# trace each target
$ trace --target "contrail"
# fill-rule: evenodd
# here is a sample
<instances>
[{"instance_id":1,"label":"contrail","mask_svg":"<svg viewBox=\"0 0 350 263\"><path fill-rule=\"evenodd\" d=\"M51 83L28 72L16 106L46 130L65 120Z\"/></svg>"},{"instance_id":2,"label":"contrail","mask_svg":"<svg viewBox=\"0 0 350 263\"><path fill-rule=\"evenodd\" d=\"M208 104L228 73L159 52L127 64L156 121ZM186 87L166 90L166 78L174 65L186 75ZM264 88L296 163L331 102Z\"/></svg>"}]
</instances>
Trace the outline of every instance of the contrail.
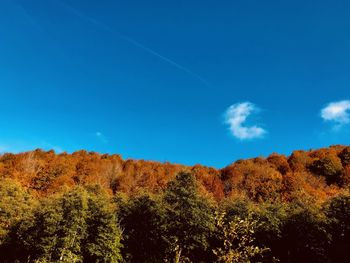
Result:
<instances>
[{"instance_id":1,"label":"contrail","mask_svg":"<svg viewBox=\"0 0 350 263\"><path fill-rule=\"evenodd\" d=\"M38 29L43 32L43 29L42 28L36 20L34 19L33 18L27 11L23 6L22 4L17 1L14 1L13 3L16 7L22 11L22 13L29 22Z\"/></svg>"},{"instance_id":2,"label":"contrail","mask_svg":"<svg viewBox=\"0 0 350 263\"><path fill-rule=\"evenodd\" d=\"M156 51L144 45L138 41L126 35L121 33L107 25L81 12L75 8L59 0L54 0L62 6L82 19L84 19L97 26L102 28L110 33L115 34L120 38L141 49L148 53L157 57L167 63L183 71L189 75L195 78L201 82L208 87L212 86L202 77L196 73L184 66L183 66L171 59L162 55Z\"/></svg>"},{"instance_id":3,"label":"contrail","mask_svg":"<svg viewBox=\"0 0 350 263\"><path fill-rule=\"evenodd\" d=\"M63 49L58 45L56 41L54 42L49 36L48 38L48 33L47 31L33 15L24 7L26 6L22 4L20 0L14 0L13 3L16 7L22 11L22 13L21 14L29 21L32 26L42 34L49 40L51 45L59 51L59 53L58 54L68 59L68 58L65 54Z\"/></svg>"}]
</instances>

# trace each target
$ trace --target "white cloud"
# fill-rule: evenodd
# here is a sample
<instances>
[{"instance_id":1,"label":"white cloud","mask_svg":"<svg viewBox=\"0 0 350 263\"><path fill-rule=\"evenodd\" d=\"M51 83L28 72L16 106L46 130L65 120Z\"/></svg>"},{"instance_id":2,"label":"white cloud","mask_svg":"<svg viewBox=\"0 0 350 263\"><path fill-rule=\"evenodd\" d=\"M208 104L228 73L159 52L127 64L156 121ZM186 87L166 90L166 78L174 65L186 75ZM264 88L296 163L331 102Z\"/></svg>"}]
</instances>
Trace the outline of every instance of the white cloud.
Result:
<instances>
[{"instance_id":1,"label":"white cloud","mask_svg":"<svg viewBox=\"0 0 350 263\"><path fill-rule=\"evenodd\" d=\"M108 141L106 137L101 132L97 131L95 134L98 139L103 143L107 143Z\"/></svg>"},{"instance_id":2,"label":"white cloud","mask_svg":"<svg viewBox=\"0 0 350 263\"><path fill-rule=\"evenodd\" d=\"M0 154L2 154L6 152L7 151L7 147L3 145L0 145Z\"/></svg>"},{"instance_id":3,"label":"white cloud","mask_svg":"<svg viewBox=\"0 0 350 263\"><path fill-rule=\"evenodd\" d=\"M338 125L341 125L350 123L350 100L344 100L342 101L329 103L326 107L321 110L321 116L325 121L329 121L333 122Z\"/></svg>"},{"instance_id":4,"label":"white cloud","mask_svg":"<svg viewBox=\"0 0 350 263\"><path fill-rule=\"evenodd\" d=\"M229 129L233 136L241 140L245 140L249 139L260 138L264 136L267 132L267 131L260 127L254 125L249 127L244 125L247 119L251 114L259 112L259 108L252 103L248 102L241 102L243 103L232 104L227 110L225 114L225 122L229 125Z\"/></svg>"}]
</instances>

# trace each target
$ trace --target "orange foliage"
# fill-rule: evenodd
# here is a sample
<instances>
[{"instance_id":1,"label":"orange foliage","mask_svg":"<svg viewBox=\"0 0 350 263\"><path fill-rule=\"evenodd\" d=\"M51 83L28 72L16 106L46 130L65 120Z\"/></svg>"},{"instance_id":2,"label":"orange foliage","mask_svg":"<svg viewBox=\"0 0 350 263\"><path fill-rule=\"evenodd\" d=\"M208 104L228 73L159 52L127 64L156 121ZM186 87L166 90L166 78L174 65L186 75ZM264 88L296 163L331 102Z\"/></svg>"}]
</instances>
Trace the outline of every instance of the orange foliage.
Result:
<instances>
[{"instance_id":1,"label":"orange foliage","mask_svg":"<svg viewBox=\"0 0 350 263\"><path fill-rule=\"evenodd\" d=\"M286 174L291 171L291 169L289 165L288 160L284 155L276 154L278 153L272 153L267 159L269 163L273 164L276 169L282 174Z\"/></svg>"},{"instance_id":2,"label":"orange foliage","mask_svg":"<svg viewBox=\"0 0 350 263\"><path fill-rule=\"evenodd\" d=\"M256 158L249 160L239 161L228 167L222 170L226 179L228 184L230 184L230 191L229 195L241 195L243 191L243 193L250 199L254 201L264 201L276 199L282 189L282 177L281 173L274 168L267 160L260 158Z\"/></svg>"},{"instance_id":3,"label":"orange foliage","mask_svg":"<svg viewBox=\"0 0 350 263\"><path fill-rule=\"evenodd\" d=\"M200 165L191 166L140 160L124 160L118 155L110 155L84 151L78 151L71 154L63 153L57 154L53 151L45 151L38 149L33 151L16 154L7 153L0 156L0 178L11 178L17 180L21 185L31 189L41 195L45 195L57 192L66 187L72 187L76 185L86 185L97 184L114 193L121 192L131 195L141 191L146 191L157 193L165 189L169 181L182 171L193 173L198 180L202 194L219 201L226 197L244 196L256 202L281 200L288 201L306 197L315 200L324 200L341 191L341 187L348 187L350 183L350 165L348 161L350 157L350 148L339 145L312 151L294 151L290 157L273 153L267 158L257 158L245 160L240 160L220 170ZM333 169L336 173L337 183L328 180L327 176L332 175Z\"/></svg>"},{"instance_id":4,"label":"orange foliage","mask_svg":"<svg viewBox=\"0 0 350 263\"><path fill-rule=\"evenodd\" d=\"M290 157L289 156L288 162L290 166L293 171L303 171L311 164L313 160L312 159L308 153L304 151L294 151Z\"/></svg>"}]
</instances>

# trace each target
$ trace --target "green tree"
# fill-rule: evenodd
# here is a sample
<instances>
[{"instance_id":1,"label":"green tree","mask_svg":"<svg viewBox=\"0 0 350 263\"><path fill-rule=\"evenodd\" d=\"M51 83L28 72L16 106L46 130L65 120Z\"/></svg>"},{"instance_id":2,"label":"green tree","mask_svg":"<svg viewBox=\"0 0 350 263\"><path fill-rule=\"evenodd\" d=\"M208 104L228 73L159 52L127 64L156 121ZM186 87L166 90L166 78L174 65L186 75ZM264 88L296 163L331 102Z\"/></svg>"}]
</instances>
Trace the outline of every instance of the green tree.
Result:
<instances>
[{"instance_id":1,"label":"green tree","mask_svg":"<svg viewBox=\"0 0 350 263\"><path fill-rule=\"evenodd\" d=\"M1 179L0 182L0 262L12 261L13 257L17 254L18 256L24 254L18 251L15 246L12 246L14 240L12 236L12 232L16 225L23 220L27 220L28 215L30 215L33 207L35 203L31 195L26 190L22 188L20 184L10 179Z\"/></svg>"},{"instance_id":2,"label":"green tree","mask_svg":"<svg viewBox=\"0 0 350 263\"><path fill-rule=\"evenodd\" d=\"M131 262L162 262L166 245L163 238L164 230L164 209L163 209L160 201L147 194L140 194L142 195L132 197L126 202L121 204L119 208L119 217L121 221L121 225L123 228L123 233L125 238L124 243L124 258Z\"/></svg>"},{"instance_id":3,"label":"green tree","mask_svg":"<svg viewBox=\"0 0 350 263\"><path fill-rule=\"evenodd\" d=\"M254 235L258 224L258 222L252 219L242 219L238 217L234 217L232 220L225 224L225 213L216 213L216 230L219 241L220 239L221 246L213 250L213 252L217 258L215 262L230 263L249 263L254 258L258 256L263 256L263 254L270 250L267 248L262 248L254 244L255 239Z\"/></svg>"},{"instance_id":4,"label":"green tree","mask_svg":"<svg viewBox=\"0 0 350 263\"><path fill-rule=\"evenodd\" d=\"M32 206L34 202L31 195L26 191L16 182L10 179L1 179L0 182L0 241L0 245L4 242L7 235L11 227L22 219L24 215L30 212Z\"/></svg>"},{"instance_id":5,"label":"green tree","mask_svg":"<svg viewBox=\"0 0 350 263\"><path fill-rule=\"evenodd\" d=\"M230 199L226 200L220 204L220 206L221 210L225 211L225 216L226 220L230 221L232 220L236 217L242 218L246 218L248 215L250 206L252 206L252 202L246 199L240 198L236 198L234 199Z\"/></svg>"},{"instance_id":6,"label":"green tree","mask_svg":"<svg viewBox=\"0 0 350 263\"><path fill-rule=\"evenodd\" d=\"M81 241L85 238L86 229L87 194L82 188L76 188L59 196L55 196L45 199L43 199L32 215L30 220L23 221L16 230L17 238L17 243L27 251L28 258L34 261L38 260L41 262L53 262L57 261L64 262L82 262Z\"/></svg>"},{"instance_id":7,"label":"green tree","mask_svg":"<svg viewBox=\"0 0 350 263\"><path fill-rule=\"evenodd\" d=\"M14 228L12 233L14 237L12 246L23 252L17 255L17 258L20 262L25 261L32 262L36 260L47 262L53 261L55 257L58 258L58 253L59 253L57 244L59 239L58 233L58 225L62 220L62 212L61 207L57 205L57 198L48 198L42 200L34 209L34 210L26 219L22 221Z\"/></svg>"},{"instance_id":8,"label":"green tree","mask_svg":"<svg viewBox=\"0 0 350 263\"><path fill-rule=\"evenodd\" d=\"M181 262L185 260L190 260L195 262L199 262L208 260L209 248L209 237L215 226L214 221L213 210L207 200L198 194L198 187L196 179L192 174L182 172L178 174L174 180L170 182L164 194L163 198L166 208L165 217L166 239L169 245L168 250L168 256L171 260L175 259L175 262Z\"/></svg>"},{"instance_id":9,"label":"green tree","mask_svg":"<svg viewBox=\"0 0 350 263\"><path fill-rule=\"evenodd\" d=\"M27 252L27 257L29 262L35 261L44 262L121 262L120 247L121 232L115 217L115 213L109 203L106 196L89 192L81 187L77 187L61 195L51 197L43 200L29 219L21 222L15 231L17 238L15 244Z\"/></svg>"},{"instance_id":10,"label":"green tree","mask_svg":"<svg viewBox=\"0 0 350 263\"><path fill-rule=\"evenodd\" d=\"M65 262L78 262L82 261L81 242L87 236L86 230L87 228L86 223L88 204L88 196L85 190L81 188L77 188L64 194L62 198L58 200L62 210L62 219L59 223L58 236L60 237L58 242L59 252L59 260Z\"/></svg>"},{"instance_id":11,"label":"green tree","mask_svg":"<svg viewBox=\"0 0 350 263\"><path fill-rule=\"evenodd\" d=\"M288 213L283 223L282 233L281 248L279 255L280 262L314 262L321 263L329 262L327 248L330 241L330 237L326 230L326 219L324 215L318 207L307 207L293 206L293 203L289 209Z\"/></svg>"},{"instance_id":12,"label":"green tree","mask_svg":"<svg viewBox=\"0 0 350 263\"><path fill-rule=\"evenodd\" d=\"M348 258L348 254L350 249L350 194L343 194L338 196L331 199L325 207L325 211L328 221L328 231L332 237L332 241L330 247L330 253L332 262L343 262L344 258Z\"/></svg>"},{"instance_id":13,"label":"green tree","mask_svg":"<svg viewBox=\"0 0 350 263\"><path fill-rule=\"evenodd\" d=\"M116 212L116 208L111 202L108 196L98 186L93 193L89 193L88 200L88 208L86 220L87 227L86 232L87 234L84 240L82 240L82 246L84 262L94 262L98 263L102 262L107 263L116 263L122 261L121 251L122 245L121 246L122 232L117 221Z\"/></svg>"},{"instance_id":14,"label":"green tree","mask_svg":"<svg viewBox=\"0 0 350 263\"><path fill-rule=\"evenodd\" d=\"M263 247L268 247L270 250L263 254L264 257L256 256L253 262L264 262L268 263L273 262L280 257L280 255L283 250L282 233L284 225L286 218L286 204L276 203L273 204L269 203L262 203L262 204L251 206L250 213L251 218L258 222L256 227L254 231L255 233L255 243Z\"/></svg>"}]
</instances>

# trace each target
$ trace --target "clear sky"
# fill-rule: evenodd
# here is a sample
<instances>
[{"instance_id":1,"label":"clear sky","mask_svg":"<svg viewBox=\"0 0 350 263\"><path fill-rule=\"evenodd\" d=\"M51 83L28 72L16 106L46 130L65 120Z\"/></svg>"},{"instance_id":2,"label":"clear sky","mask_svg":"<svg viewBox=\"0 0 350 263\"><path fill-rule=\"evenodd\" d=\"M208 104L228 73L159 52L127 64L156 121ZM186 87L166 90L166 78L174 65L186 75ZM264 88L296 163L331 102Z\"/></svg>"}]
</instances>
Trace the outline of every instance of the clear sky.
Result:
<instances>
[{"instance_id":1,"label":"clear sky","mask_svg":"<svg viewBox=\"0 0 350 263\"><path fill-rule=\"evenodd\" d=\"M350 1L300 1L263 1L242 0L234 1L178 0L174 1L114 0L0 0L0 152L16 152L39 148L70 152L81 149L106 153L118 153L127 158L166 161L188 164L200 163L208 166L222 167L237 159L266 155L275 152L290 154L292 150L317 148L334 144L350 144Z\"/></svg>"}]
</instances>

